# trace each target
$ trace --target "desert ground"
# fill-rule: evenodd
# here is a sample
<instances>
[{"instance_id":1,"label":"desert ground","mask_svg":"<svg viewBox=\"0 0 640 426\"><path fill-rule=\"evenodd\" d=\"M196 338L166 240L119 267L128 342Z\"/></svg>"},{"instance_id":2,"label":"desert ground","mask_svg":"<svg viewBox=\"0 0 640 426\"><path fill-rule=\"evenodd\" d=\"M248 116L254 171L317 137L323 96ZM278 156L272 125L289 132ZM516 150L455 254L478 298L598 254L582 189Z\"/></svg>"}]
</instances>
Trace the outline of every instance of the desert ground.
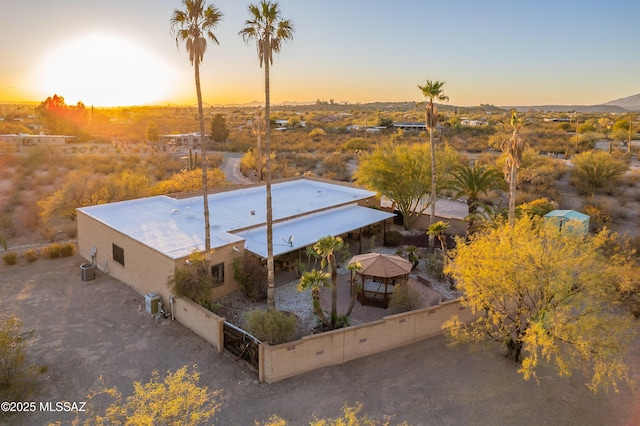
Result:
<instances>
[{"instance_id":1,"label":"desert ground","mask_svg":"<svg viewBox=\"0 0 640 426\"><path fill-rule=\"evenodd\" d=\"M131 394L133 381L148 381L153 371L175 370L185 365L197 365L202 383L212 390L222 389L222 405L214 420L217 425L252 425L277 414L294 425L305 425L316 416L322 418L339 416L344 405L363 404L363 413L378 420L390 416L392 425L405 421L412 425L586 425L640 425L640 392L624 387L617 393L590 393L581 374L559 379L549 367L541 369L539 381L524 381L517 371L518 366L505 358L501 346L482 353L448 349L443 336L334 367L325 368L270 385L258 382L256 373L227 353L218 354L212 346L177 322L158 324L144 311L144 297L108 275L82 282L79 266L85 260L75 256L56 260L39 259L33 263L20 262L14 266L0 265L0 314L14 314L23 319L29 362L47 369L37 377L32 401L86 401L86 396L101 375L107 386L116 386L126 395ZM8 425L39 425L57 421L67 424L76 416L70 413L37 412L26 414L0 414L0 423ZM635 380L640 383L640 339L636 339L628 358Z\"/></svg>"}]
</instances>

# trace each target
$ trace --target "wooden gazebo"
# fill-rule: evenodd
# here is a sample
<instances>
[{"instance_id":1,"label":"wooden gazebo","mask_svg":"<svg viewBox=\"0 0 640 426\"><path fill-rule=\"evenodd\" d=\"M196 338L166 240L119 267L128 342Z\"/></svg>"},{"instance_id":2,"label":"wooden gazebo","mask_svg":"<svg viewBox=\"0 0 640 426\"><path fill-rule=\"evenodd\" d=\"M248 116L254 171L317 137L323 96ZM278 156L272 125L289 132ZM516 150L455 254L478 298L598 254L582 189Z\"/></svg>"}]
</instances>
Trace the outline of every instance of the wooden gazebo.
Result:
<instances>
[{"instance_id":1,"label":"wooden gazebo","mask_svg":"<svg viewBox=\"0 0 640 426\"><path fill-rule=\"evenodd\" d=\"M361 285L359 286L357 298L363 306L369 305L387 308L395 283L399 280L406 280L413 266L411 262L399 256L381 253L369 253L353 256L348 265L360 264L360 269L356 272L361 278Z\"/></svg>"}]
</instances>

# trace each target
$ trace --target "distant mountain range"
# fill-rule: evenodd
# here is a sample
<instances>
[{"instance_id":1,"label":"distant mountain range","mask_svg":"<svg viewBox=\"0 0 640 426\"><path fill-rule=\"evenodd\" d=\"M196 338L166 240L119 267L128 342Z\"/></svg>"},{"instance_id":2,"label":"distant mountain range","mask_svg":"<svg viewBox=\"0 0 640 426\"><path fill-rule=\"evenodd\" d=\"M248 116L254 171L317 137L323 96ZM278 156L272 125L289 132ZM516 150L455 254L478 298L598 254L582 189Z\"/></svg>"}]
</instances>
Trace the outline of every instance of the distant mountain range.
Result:
<instances>
[{"instance_id":1,"label":"distant mountain range","mask_svg":"<svg viewBox=\"0 0 640 426\"><path fill-rule=\"evenodd\" d=\"M631 111L640 111L640 94L630 96L610 101L606 103L597 105L546 105L524 106L504 106L505 109L515 109L519 111L527 111L529 110L557 112L568 112L573 111L583 113L609 112L618 113L625 113Z\"/></svg>"}]
</instances>

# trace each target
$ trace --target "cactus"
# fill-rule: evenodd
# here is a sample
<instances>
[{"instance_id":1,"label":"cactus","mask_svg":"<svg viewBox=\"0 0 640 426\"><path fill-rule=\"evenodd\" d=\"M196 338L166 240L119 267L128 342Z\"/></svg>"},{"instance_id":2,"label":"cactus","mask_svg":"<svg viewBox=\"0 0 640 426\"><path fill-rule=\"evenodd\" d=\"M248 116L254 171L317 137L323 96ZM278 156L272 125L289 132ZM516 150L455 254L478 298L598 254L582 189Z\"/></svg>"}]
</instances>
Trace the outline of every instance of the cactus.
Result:
<instances>
[{"instance_id":1,"label":"cactus","mask_svg":"<svg viewBox=\"0 0 640 426\"><path fill-rule=\"evenodd\" d=\"M189 160L188 169L190 170L194 170L197 168L198 164L198 154L197 152L193 153L191 148L189 148Z\"/></svg>"}]
</instances>

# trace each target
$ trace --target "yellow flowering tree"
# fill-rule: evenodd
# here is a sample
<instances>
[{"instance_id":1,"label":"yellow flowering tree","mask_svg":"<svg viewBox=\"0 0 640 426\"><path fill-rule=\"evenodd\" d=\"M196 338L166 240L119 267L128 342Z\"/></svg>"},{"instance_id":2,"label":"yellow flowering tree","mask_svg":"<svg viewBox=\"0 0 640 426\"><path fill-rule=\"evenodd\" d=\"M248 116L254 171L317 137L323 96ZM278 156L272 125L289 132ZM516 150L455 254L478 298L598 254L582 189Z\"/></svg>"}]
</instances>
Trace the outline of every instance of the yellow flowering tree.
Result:
<instances>
[{"instance_id":1,"label":"yellow flowering tree","mask_svg":"<svg viewBox=\"0 0 640 426\"><path fill-rule=\"evenodd\" d=\"M536 370L541 362L554 363L560 376L570 375L573 370L581 370L592 377L589 386L592 390L616 386L628 378L623 358L634 329L631 318L619 304L620 299L618 290L626 279L629 262L628 255L623 252L608 250L612 236L604 232L594 236L582 237L567 231L562 231L541 219L525 216L515 222L514 226L503 225L497 228L488 228L476 235L471 236L468 245L460 238L444 271L456 280L458 289L463 292L462 304L470 308L477 315L474 321L467 324L454 317L443 326L450 344L475 343L494 340L504 343L507 347L509 357L522 364L520 370L525 379L536 378Z\"/></svg>"}]
</instances>

